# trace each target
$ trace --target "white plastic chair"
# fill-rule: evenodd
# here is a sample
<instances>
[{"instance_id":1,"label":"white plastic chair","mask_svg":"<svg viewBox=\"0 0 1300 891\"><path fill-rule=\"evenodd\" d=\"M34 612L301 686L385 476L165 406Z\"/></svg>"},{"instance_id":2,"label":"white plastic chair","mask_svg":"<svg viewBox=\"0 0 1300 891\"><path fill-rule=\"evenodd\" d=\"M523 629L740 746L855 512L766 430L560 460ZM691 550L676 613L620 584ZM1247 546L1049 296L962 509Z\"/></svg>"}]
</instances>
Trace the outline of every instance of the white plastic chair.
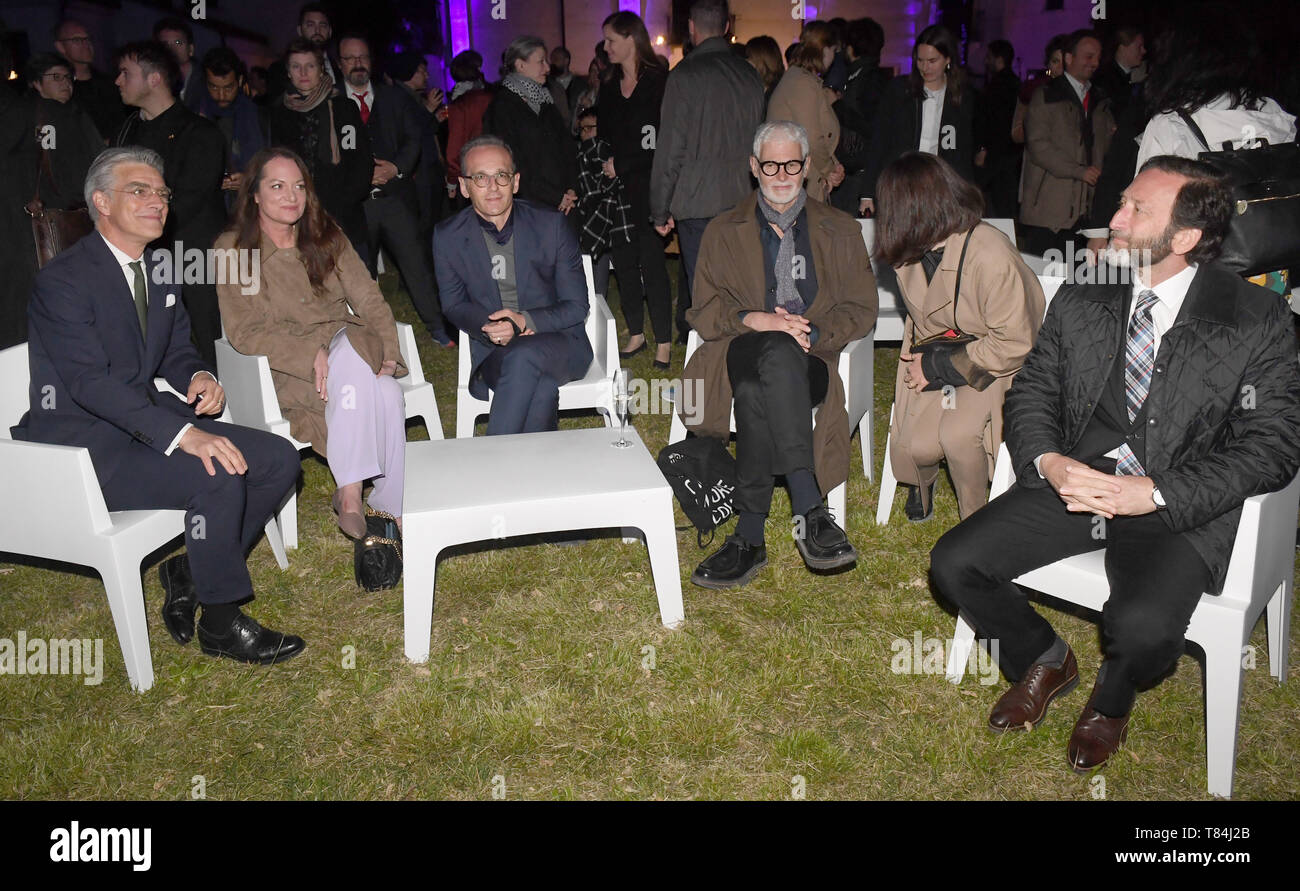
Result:
<instances>
[{"instance_id":1,"label":"white plastic chair","mask_svg":"<svg viewBox=\"0 0 1300 891\"><path fill-rule=\"evenodd\" d=\"M224 336L215 342L219 378L227 394L227 409L231 419L238 424L266 431L283 437L300 450L310 448L311 444L298 441L290 435L288 421L281 415L268 361L264 355L247 355L237 352ZM432 384L425 379L412 328L409 324L397 322L398 346L409 374L396 379L403 393L407 418L419 417L423 420L431 439L443 439L443 431ZM291 493L274 521L275 531L268 524L268 537L280 569L287 568L286 548L297 548L296 489Z\"/></svg>"},{"instance_id":2,"label":"white plastic chair","mask_svg":"<svg viewBox=\"0 0 1300 891\"><path fill-rule=\"evenodd\" d=\"M890 458L890 448L894 407L891 403L887 435L882 465L881 486L879 491L876 518L877 525L888 525L897 489L897 482ZM1021 254L1031 268L1035 270L1045 296L1045 311L1061 285L1066 279L1062 276L1041 274L1043 259ZM1038 259L1037 267L1029 260ZM1000 220L987 220L996 224Z\"/></svg>"},{"instance_id":3,"label":"white plastic chair","mask_svg":"<svg viewBox=\"0 0 1300 891\"><path fill-rule=\"evenodd\" d=\"M1300 501L1300 477L1295 478L1282 490L1246 499L1221 595L1204 594L1192 615L1185 639L1197 644L1205 654L1205 695L1208 793L1230 798L1232 790L1241 694L1243 649L1261 615L1266 613L1270 673L1281 682L1285 681L1295 562L1294 532ZM1099 613L1109 595L1104 563L1104 549L1064 559L1017 577L1015 584ZM974 640L974 630L964 617L958 616L949 655L947 678L954 683L960 683ZM993 478L992 497L1002 494L1013 483L1010 456L1004 444L999 453Z\"/></svg>"},{"instance_id":4,"label":"white plastic chair","mask_svg":"<svg viewBox=\"0 0 1300 891\"><path fill-rule=\"evenodd\" d=\"M874 342L870 331L867 335L846 345L839 354L837 369L844 387L850 439L856 429L860 432L864 476L870 481L872 477ZM827 505L841 526L846 524L846 482L839 485L827 495ZM669 444L685 439L687 432L679 414L675 410L671 418ZM692 329L689 334L685 357L687 362L702 342L698 332ZM730 420L730 430L734 433L736 429L734 405ZM812 416L815 422L818 410L815 406Z\"/></svg>"},{"instance_id":5,"label":"white plastic chair","mask_svg":"<svg viewBox=\"0 0 1300 891\"><path fill-rule=\"evenodd\" d=\"M585 329L593 351L593 359L583 377L559 386L559 410L594 409L601 413L607 426L611 426L613 415L612 376L620 367L616 323L605 299L595 293L591 257L584 254L582 260L588 293L589 308L585 322ZM489 412L493 395L490 389L486 400L477 399L469 390L471 359L468 335L460 332L457 398L456 438L473 437L476 419Z\"/></svg>"},{"instance_id":6,"label":"white plastic chair","mask_svg":"<svg viewBox=\"0 0 1300 891\"><path fill-rule=\"evenodd\" d=\"M102 577L131 687L141 693L153 687L154 680L140 566L148 555L184 533L184 511L175 509L108 512L89 453L86 448L13 441L9 430L28 409L29 368L27 343L0 350L0 489L24 510L0 514L0 551L92 567ZM176 394L161 378L154 382L160 391Z\"/></svg>"}]
</instances>

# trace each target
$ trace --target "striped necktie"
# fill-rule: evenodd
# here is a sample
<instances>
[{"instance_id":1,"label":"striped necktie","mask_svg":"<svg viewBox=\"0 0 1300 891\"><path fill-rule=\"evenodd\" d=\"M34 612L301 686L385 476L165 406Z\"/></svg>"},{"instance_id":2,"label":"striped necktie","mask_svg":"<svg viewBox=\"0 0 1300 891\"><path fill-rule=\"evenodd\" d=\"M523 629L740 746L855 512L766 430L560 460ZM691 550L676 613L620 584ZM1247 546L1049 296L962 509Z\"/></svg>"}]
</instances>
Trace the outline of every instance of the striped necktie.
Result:
<instances>
[{"instance_id":1,"label":"striped necktie","mask_svg":"<svg viewBox=\"0 0 1300 891\"><path fill-rule=\"evenodd\" d=\"M1128 419L1131 424L1141 409L1148 395L1155 355L1155 329L1150 310L1159 299L1154 291L1147 289L1140 292L1137 305L1128 326L1124 377ZM1119 448L1116 471L1120 475L1143 475L1144 469L1126 441Z\"/></svg>"}]
</instances>

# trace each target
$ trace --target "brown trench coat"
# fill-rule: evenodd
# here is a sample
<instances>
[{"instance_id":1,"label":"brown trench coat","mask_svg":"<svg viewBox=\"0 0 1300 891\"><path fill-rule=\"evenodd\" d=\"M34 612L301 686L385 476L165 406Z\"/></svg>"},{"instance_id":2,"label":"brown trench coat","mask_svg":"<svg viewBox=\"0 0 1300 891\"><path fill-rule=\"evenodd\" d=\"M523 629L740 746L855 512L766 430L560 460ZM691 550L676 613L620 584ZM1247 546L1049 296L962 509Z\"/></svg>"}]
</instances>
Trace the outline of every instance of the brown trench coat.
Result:
<instances>
[{"instance_id":1,"label":"brown trench coat","mask_svg":"<svg viewBox=\"0 0 1300 891\"><path fill-rule=\"evenodd\" d=\"M267 355L281 412L289 422L291 434L301 442L310 442L315 451L326 457L327 435L323 401L315 390L314 361L319 348L328 346L335 333L346 325L351 346L376 374L384 360L397 361L396 377L408 373L399 350L395 319L378 286L352 247L345 242L333 273L326 278L321 297L313 294L305 267L296 248L279 249L263 234L260 243L260 278L258 291L245 295L238 283L217 284L222 323L230 344L241 353ZM221 235L213 246L218 249L232 249L236 234L229 231Z\"/></svg>"},{"instance_id":2,"label":"brown trench coat","mask_svg":"<svg viewBox=\"0 0 1300 891\"><path fill-rule=\"evenodd\" d=\"M696 388L698 412L694 426L683 416L690 432L725 440L729 438L732 392L725 358L732 338L751 330L740 321L739 312L765 310L765 277L756 210L757 192L715 217L705 230L696 267L692 303L686 318L704 341L686 364L682 379ZM842 383L837 370L838 353L846 344L867 335L874 326L878 310L878 293L859 224L847 214L819 202L807 201L806 208L818 289L806 316L821 332L811 352L829 367L827 396L818 412L813 433L815 474L823 494L848 479L850 440Z\"/></svg>"},{"instance_id":3,"label":"brown trench coat","mask_svg":"<svg viewBox=\"0 0 1300 891\"><path fill-rule=\"evenodd\" d=\"M960 330L979 338L954 355L952 364L974 390L993 395L999 406L990 412L985 442L989 471L1002 440L1003 421L1000 401L1033 345L1044 316L1046 301L1039 281L1004 234L990 225L979 225L974 228L966 254L958 307ZM944 256L933 279L927 284L921 262L906 264L898 269L899 292L907 311L903 347L953 328L953 296L965 232L951 234L944 244ZM944 398L940 390L918 393L903 386L901 363L895 381L895 426L921 409L912 402ZM915 485L914 472L895 463L895 475L900 481ZM917 431L907 431L903 437L917 435ZM956 390L960 401L964 388ZM942 417L931 412L924 417ZM923 431L931 439L933 431Z\"/></svg>"},{"instance_id":4,"label":"brown trench coat","mask_svg":"<svg viewBox=\"0 0 1300 891\"><path fill-rule=\"evenodd\" d=\"M800 66L791 66L776 85L769 102L766 120L770 122L784 120L791 121L805 128L810 146L810 167L806 188L809 197L826 202L831 191L828 180L836 165L835 151L838 146L841 128L832 107L833 93L824 87L820 79Z\"/></svg>"}]
</instances>

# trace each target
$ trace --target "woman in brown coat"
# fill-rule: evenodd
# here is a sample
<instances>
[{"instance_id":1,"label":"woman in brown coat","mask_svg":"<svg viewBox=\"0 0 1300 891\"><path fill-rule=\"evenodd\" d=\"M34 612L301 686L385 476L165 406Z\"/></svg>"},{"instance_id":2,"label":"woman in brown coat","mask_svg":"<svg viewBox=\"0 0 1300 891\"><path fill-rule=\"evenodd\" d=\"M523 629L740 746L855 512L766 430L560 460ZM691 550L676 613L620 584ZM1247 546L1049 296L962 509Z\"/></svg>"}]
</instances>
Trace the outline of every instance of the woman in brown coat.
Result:
<instances>
[{"instance_id":1,"label":"woman in brown coat","mask_svg":"<svg viewBox=\"0 0 1300 891\"><path fill-rule=\"evenodd\" d=\"M407 374L399 349L394 318L378 287L336 223L324 212L302 159L286 148L259 151L250 162L237 198L232 226L215 243L220 251L252 251L257 273L252 294L237 282L217 285L226 337L238 352L267 355L280 408L290 424L291 434L326 458L339 487L332 501L342 532L355 539L366 535L361 496L365 479L376 478L370 502L375 509L400 519L404 470L405 414L401 388L393 378Z\"/></svg>"},{"instance_id":2,"label":"woman in brown coat","mask_svg":"<svg viewBox=\"0 0 1300 891\"><path fill-rule=\"evenodd\" d=\"M822 78L834 58L833 37L830 25L820 21L809 21L801 33L799 47L790 65L771 94L767 112L767 121L787 120L799 124L806 131L810 143L811 157L806 188L808 196L822 202L827 201L831 190L844 181L845 169L836 159L834 153L840 138L840 125L832 108L833 94L823 86Z\"/></svg>"},{"instance_id":3,"label":"woman in brown coat","mask_svg":"<svg viewBox=\"0 0 1300 891\"><path fill-rule=\"evenodd\" d=\"M1002 441L1002 403L1013 378L1033 345L1045 311L1045 299L1036 275L1024 264L1015 246L999 231L980 222L984 202L978 188L961 178L946 161L923 152L908 152L887 167L880 177L876 243L879 259L898 269L899 292L908 310L896 387L889 457L896 479L912 487L905 510L909 520L922 521L932 514L933 489L941 461L947 460L962 520L985 504L993 460ZM973 335L974 341L946 350L913 351L912 347L930 337L950 333Z\"/></svg>"}]
</instances>

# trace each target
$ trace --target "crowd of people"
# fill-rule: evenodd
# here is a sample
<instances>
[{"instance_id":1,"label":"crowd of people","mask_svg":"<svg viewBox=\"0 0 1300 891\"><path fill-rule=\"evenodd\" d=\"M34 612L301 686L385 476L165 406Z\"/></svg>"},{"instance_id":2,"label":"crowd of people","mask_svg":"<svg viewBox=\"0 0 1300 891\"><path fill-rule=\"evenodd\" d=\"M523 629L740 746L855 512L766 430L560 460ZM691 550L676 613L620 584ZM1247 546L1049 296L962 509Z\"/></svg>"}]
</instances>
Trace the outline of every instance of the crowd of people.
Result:
<instances>
[{"instance_id":1,"label":"crowd of people","mask_svg":"<svg viewBox=\"0 0 1300 891\"><path fill-rule=\"evenodd\" d=\"M1007 41L989 43L983 93L963 65L957 36L936 24L916 36L910 73L893 78L879 66L885 33L873 20L809 22L785 56L772 38L729 41L726 0L696 0L689 13L689 54L670 71L634 12L610 14L586 77L570 72L570 53L527 34L509 43L495 84L472 49L452 59L450 95L431 85L424 59L408 52L383 60L363 34L334 35L324 9L309 3L279 63L256 75L225 47L196 58L187 23L164 18L150 39L118 48L111 93L83 25L65 20L24 72L30 92L0 109L0 140L18 189L58 211L85 206L96 228L39 272L31 249L4 283L6 340L29 343L32 404L15 437L88 447L110 510L172 506L206 518L206 530L160 568L169 633L214 655L272 664L303 650L302 638L265 629L238 607L253 594L243 557L297 478L299 457L284 439L216 421L227 398L215 372L214 343L224 333L236 351L265 355L292 435L326 458L336 485L332 506L345 536L363 539L369 510L401 520L405 437L400 377L407 374L392 311L375 281L380 247L394 263L434 344L454 349L454 331L467 336L472 394L492 394L488 435L556 430L560 386L583 375L591 360L582 254L591 256L598 294L617 276L631 357L655 342L654 367L665 369L692 328L701 340L681 376L700 385L702 411L682 419L696 436L736 440L735 530L690 576L702 588L745 586L767 565L765 529L777 481L788 486L798 553L813 572L851 567L859 554L824 497L848 479L849 429L837 354L873 329L879 301L858 215L875 216L875 261L895 271L907 316L894 392L891 461L914 522L932 517L935 482L947 464L962 521L940 539L931 558L936 590L999 644L1010 687L989 718L995 731L1031 728L1079 678L1072 651L1009 580L1060 557L1104 545L1112 592L1103 620L1103 667L1067 750L1076 769L1099 766L1121 745L1137 690L1154 685L1178 657L1189 614L1204 591L1220 587L1243 498L1285 486L1300 466L1300 368L1285 302L1214 264L1230 222L1226 182L1196 157L1204 143L1259 136L1275 144L1296 140L1295 119L1267 94L1267 80L1197 25L1161 36L1148 72L1142 33L1119 28L1112 49L1090 30L1052 39L1043 76L1021 86ZM1124 285L1070 283L1050 303L1019 251L1057 250L1078 237L1099 249L1149 252ZM155 247L256 253L256 282L152 276ZM992 461L1006 435L1020 486L987 505ZM664 245L675 232L684 278L674 316ZM981 218L1006 214L1021 221L1020 247ZM187 395L185 404L154 397L155 375ZM1286 269L1257 282L1284 291ZM1256 395L1247 410L1236 396L1244 380ZM1102 541L1093 533L1098 516L1114 524ZM16 243L31 231L8 219Z\"/></svg>"}]
</instances>

